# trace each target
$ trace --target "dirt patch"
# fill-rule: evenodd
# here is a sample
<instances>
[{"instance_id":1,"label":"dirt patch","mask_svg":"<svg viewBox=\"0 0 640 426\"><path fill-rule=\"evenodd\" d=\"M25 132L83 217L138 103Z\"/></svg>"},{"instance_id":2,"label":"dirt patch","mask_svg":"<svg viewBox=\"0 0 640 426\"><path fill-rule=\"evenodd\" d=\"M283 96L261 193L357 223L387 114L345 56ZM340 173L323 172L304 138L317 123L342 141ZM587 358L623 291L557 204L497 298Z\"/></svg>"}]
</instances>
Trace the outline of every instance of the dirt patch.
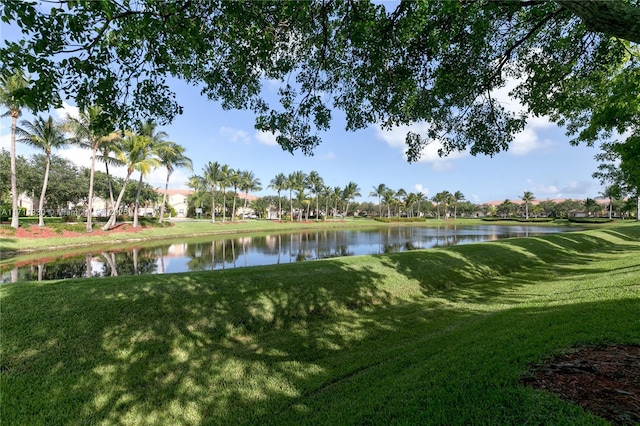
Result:
<instances>
[{"instance_id":1,"label":"dirt patch","mask_svg":"<svg viewBox=\"0 0 640 426\"><path fill-rule=\"evenodd\" d=\"M522 384L538 389L553 392L563 399L579 405L585 409L618 425L633 425L640 424L640 346L609 345L574 349L565 354L551 358L538 365L534 365L528 376L521 379Z\"/></svg>"}]
</instances>

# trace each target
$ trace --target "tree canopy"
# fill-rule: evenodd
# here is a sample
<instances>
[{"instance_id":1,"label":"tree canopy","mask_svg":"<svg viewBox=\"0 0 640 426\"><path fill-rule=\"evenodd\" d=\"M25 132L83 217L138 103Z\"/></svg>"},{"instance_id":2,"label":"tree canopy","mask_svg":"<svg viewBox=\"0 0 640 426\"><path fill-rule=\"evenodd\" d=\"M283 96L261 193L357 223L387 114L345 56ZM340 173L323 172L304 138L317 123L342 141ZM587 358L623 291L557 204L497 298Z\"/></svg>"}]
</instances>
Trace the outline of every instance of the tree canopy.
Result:
<instances>
[{"instance_id":1,"label":"tree canopy","mask_svg":"<svg viewBox=\"0 0 640 426\"><path fill-rule=\"evenodd\" d=\"M331 0L300 2L260 1L61 0L57 3L9 1L0 5L0 19L21 28L19 39L6 40L0 51L3 73L16 69L27 70L32 77L30 88L21 94L34 110L45 110L69 97L82 109L99 103L122 128L138 119L152 117L164 124L183 111L166 79L173 76L201 88L202 94L228 108L250 109L256 113L256 128L275 133L279 144L286 150L311 153L320 141L319 132L330 127L333 110L345 112L347 131L377 124L385 128L422 122L429 124L425 134L407 134L407 159L417 160L426 144L440 140L442 155L467 148L471 153L492 155L508 148L515 135L524 128L528 115L547 115L577 137L572 141L592 144L615 133L638 133L640 84L640 0L519 0L404 1L384 4L354 0ZM521 111L501 102L497 92L513 81L511 104L522 104ZM267 80L279 84L279 98L276 104L264 94Z\"/></svg>"}]
</instances>

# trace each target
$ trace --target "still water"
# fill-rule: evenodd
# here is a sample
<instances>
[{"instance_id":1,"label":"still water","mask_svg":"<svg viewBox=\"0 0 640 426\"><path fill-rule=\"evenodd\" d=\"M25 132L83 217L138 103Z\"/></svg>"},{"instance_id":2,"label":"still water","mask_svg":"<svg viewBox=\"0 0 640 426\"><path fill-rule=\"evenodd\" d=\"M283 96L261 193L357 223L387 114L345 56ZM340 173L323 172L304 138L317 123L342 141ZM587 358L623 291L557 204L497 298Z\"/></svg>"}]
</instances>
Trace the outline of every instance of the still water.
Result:
<instances>
[{"instance_id":1,"label":"still water","mask_svg":"<svg viewBox=\"0 0 640 426\"><path fill-rule=\"evenodd\" d=\"M106 250L87 250L57 257L45 256L38 258L22 256L3 260L0 266L0 282L7 283L88 277L174 273L225 269L261 265L289 263L335 257L387 253L488 241L519 236L530 236L568 231L569 228L532 226L498 226L494 225L468 226L449 225L435 228L407 227L393 227L369 230L317 230L304 232L253 236L238 236L226 239L214 237L165 241L156 245L119 246Z\"/></svg>"}]
</instances>

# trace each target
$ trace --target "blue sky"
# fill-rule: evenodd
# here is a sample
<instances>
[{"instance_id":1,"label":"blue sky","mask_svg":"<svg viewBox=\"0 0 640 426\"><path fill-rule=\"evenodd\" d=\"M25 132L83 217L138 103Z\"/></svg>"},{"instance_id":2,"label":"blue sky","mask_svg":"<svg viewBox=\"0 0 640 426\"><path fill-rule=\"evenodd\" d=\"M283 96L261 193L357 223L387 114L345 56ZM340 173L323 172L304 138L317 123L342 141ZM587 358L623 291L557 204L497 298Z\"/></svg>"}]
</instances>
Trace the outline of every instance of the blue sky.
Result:
<instances>
[{"instance_id":1,"label":"blue sky","mask_svg":"<svg viewBox=\"0 0 640 426\"><path fill-rule=\"evenodd\" d=\"M270 180L279 172L287 174L297 170L318 172L328 186L344 186L351 180L359 185L362 196L358 201L378 201L368 195L374 186L383 183L394 190L403 189L408 192L421 192L430 197L443 190L463 192L467 200L478 203L507 199L516 200L526 191L531 191L537 199L597 197L603 186L591 176L598 166L594 158L598 147L571 146L563 130L543 117L533 118L508 151L492 157L456 153L444 158L437 157L437 143L430 145L419 162L408 164L404 155L404 138L408 127L385 132L374 126L357 132L344 131L344 120L341 111L333 111L334 119L330 131L321 133L322 142L311 157L298 152L291 154L281 149L270 134L255 131L253 113L244 111L225 111L217 104L201 96L198 89L174 80L172 86L185 113L163 128L171 140L184 146L194 165L194 173L201 174L203 166L209 161L217 161L237 169L252 171L261 180L264 189L254 195L273 195L274 191L266 188ZM89 165L89 152L78 148L69 148L55 153L82 165ZM9 150L10 117L0 119L0 147ZM177 170L171 178L170 188L185 188L190 173L186 170ZM507 88L494 94L508 109L519 110L521 106L507 97ZM165 172L157 169L146 180L154 186L164 187ZM60 118L78 112L70 100L63 110L50 111L53 116ZM29 157L36 151L18 143L17 153ZM268 97L276 92L276 86L266 81L265 90ZM425 123L413 126L413 131L426 128ZM3 23L1 37L7 35L7 27ZM32 115L25 111L22 119L33 119Z\"/></svg>"}]
</instances>

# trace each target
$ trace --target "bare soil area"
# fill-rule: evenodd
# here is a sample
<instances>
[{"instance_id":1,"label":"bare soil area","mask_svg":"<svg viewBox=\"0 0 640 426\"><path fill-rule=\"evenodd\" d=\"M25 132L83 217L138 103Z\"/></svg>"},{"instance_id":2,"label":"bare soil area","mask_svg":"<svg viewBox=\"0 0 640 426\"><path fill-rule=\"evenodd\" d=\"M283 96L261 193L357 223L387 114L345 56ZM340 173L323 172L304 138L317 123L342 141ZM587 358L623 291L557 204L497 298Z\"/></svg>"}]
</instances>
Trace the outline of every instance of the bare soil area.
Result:
<instances>
[{"instance_id":1,"label":"bare soil area","mask_svg":"<svg viewBox=\"0 0 640 426\"><path fill-rule=\"evenodd\" d=\"M595 414L608 420L617 425L640 425L640 346L609 345L574 349L563 355L551 358L540 364L533 366L528 376L521 379L522 384L555 393L561 398L579 405Z\"/></svg>"}]
</instances>

